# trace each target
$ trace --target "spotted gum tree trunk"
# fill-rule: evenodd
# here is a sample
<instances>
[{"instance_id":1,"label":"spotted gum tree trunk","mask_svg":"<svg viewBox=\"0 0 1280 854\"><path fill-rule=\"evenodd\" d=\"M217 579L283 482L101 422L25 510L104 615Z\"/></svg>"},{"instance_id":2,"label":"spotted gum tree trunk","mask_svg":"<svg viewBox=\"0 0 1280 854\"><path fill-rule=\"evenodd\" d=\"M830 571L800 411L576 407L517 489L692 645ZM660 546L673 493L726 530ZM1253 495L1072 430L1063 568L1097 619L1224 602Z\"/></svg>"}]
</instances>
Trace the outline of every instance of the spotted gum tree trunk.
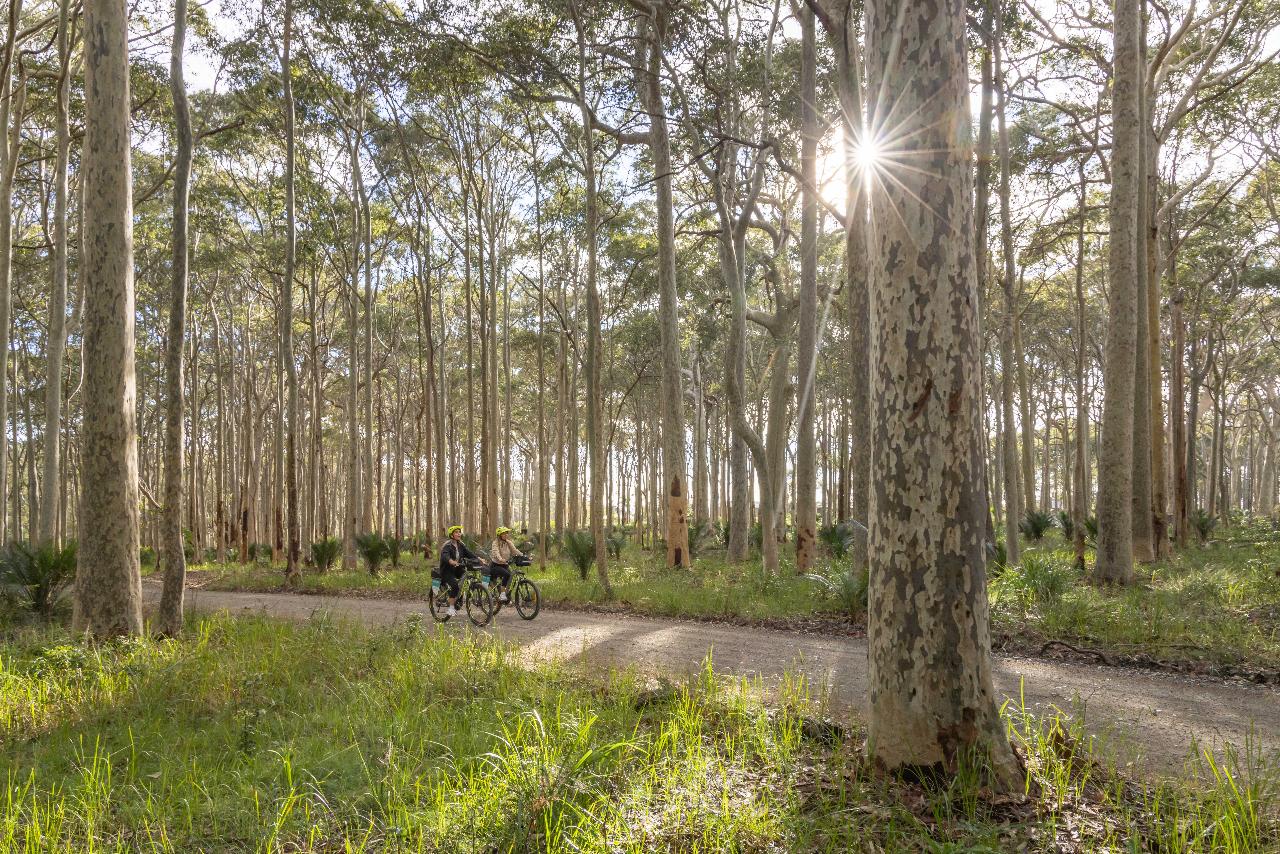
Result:
<instances>
[{"instance_id":1,"label":"spotted gum tree trunk","mask_svg":"<svg viewBox=\"0 0 1280 854\"><path fill-rule=\"evenodd\" d=\"M90 0L85 5L85 130L81 163L83 187L84 389L83 412L79 555L72 626L76 632L101 637L141 633L139 553L139 508L136 401L128 37L128 18L124 0Z\"/></svg>"},{"instance_id":2,"label":"spotted gum tree trunk","mask_svg":"<svg viewBox=\"0 0 1280 854\"><path fill-rule=\"evenodd\" d=\"M893 106L892 116L872 116L872 127L894 126L884 169L895 170L892 180L879 178L872 192L871 242L872 418L869 645L869 753L884 768L954 770L969 749L987 754L1000 786L1022 785L998 712L992 684L986 583L985 488L983 484L977 287L973 248L973 187L963 2L952 0L931 9L876 0L868 6L868 89L884 93L880 103ZM912 168L895 169L900 157ZM900 116L914 117L903 128Z\"/></svg>"}]
</instances>

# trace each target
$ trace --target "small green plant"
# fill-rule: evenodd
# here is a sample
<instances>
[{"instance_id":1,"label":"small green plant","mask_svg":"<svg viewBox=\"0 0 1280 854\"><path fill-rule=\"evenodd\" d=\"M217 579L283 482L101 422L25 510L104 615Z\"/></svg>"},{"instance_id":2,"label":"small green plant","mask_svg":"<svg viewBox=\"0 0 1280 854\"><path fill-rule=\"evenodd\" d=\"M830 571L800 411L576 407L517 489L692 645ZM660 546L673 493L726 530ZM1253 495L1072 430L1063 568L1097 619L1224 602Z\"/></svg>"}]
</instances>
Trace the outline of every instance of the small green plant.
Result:
<instances>
[{"instance_id":1,"label":"small green plant","mask_svg":"<svg viewBox=\"0 0 1280 854\"><path fill-rule=\"evenodd\" d=\"M1062 598L1077 577L1068 565L1043 552L1028 552L1022 556L1021 566L1012 569L1003 575L1001 581L1017 590L1025 605L1047 605L1055 603Z\"/></svg>"},{"instance_id":2,"label":"small green plant","mask_svg":"<svg viewBox=\"0 0 1280 854\"><path fill-rule=\"evenodd\" d=\"M710 541L713 531L712 526L706 521L688 523L688 556L690 561L696 560L703 546Z\"/></svg>"},{"instance_id":3,"label":"small green plant","mask_svg":"<svg viewBox=\"0 0 1280 854\"><path fill-rule=\"evenodd\" d=\"M410 539L393 536L384 537L387 546L388 554L387 556L393 569L399 569L403 552L412 548L412 543Z\"/></svg>"},{"instance_id":4,"label":"small green plant","mask_svg":"<svg viewBox=\"0 0 1280 854\"><path fill-rule=\"evenodd\" d=\"M1044 511L1028 510L1019 524L1019 531L1030 540L1038 542L1043 539L1045 534L1054 527L1054 515Z\"/></svg>"},{"instance_id":5,"label":"small green plant","mask_svg":"<svg viewBox=\"0 0 1280 854\"><path fill-rule=\"evenodd\" d=\"M595 559L595 543L590 531L586 530L565 531L561 538L563 550L577 570L581 579L586 581L591 566Z\"/></svg>"},{"instance_id":6,"label":"small green plant","mask_svg":"<svg viewBox=\"0 0 1280 854\"><path fill-rule=\"evenodd\" d=\"M629 536L629 531L624 528L614 528L606 536L606 545L610 555L615 560L621 560L621 554L627 543Z\"/></svg>"},{"instance_id":7,"label":"small green plant","mask_svg":"<svg viewBox=\"0 0 1280 854\"><path fill-rule=\"evenodd\" d=\"M1085 540L1087 548L1096 549L1098 534L1098 521L1096 516L1086 517L1084 522L1085 530Z\"/></svg>"},{"instance_id":8,"label":"small green plant","mask_svg":"<svg viewBox=\"0 0 1280 854\"><path fill-rule=\"evenodd\" d=\"M270 562L272 554L272 547L266 543L251 543L248 548L248 554L249 560L258 564L264 565Z\"/></svg>"},{"instance_id":9,"label":"small green plant","mask_svg":"<svg viewBox=\"0 0 1280 854\"><path fill-rule=\"evenodd\" d=\"M1203 545L1208 542L1217 526L1218 520L1216 517L1208 513L1202 508L1198 508L1191 517L1191 523L1196 533L1198 542Z\"/></svg>"},{"instance_id":10,"label":"small green plant","mask_svg":"<svg viewBox=\"0 0 1280 854\"><path fill-rule=\"evenodd\" d=\"M988 561L988 574L994 578L1002 574L1008 566L1008 560L1007 545L1004 540L996 540L995 543L987 543Z\"/></svg>"},{"instance_id":11,"label":"small green plant","mask_svg":"<svg viewBox=\"0 0 1280 854\"><path fill-rule=\"evenodd\" d=\"M819 529L818 538L826 547L833 558L839 561L843 561L854 544L858 525L851 520L842 520Z\"/></svg>"},{"instance_id":12,"label":"small green plant","mask_svg":"<svg viewBox=\"0 0 1280 854\"><path fill-rule=\"evenodd\" d=\"M157 554L155 549L150 546L144 546L140 548L139 556L139 560L142 567L152 567L156 566L157 560Z\"/></svg>"},{"instance_id":13,"label":"small green plant","mask_svg":"<svg viewBox=\"0 0 1280 854\"><path fill-rule=\"evenodd\" d=\"M61 548L48 544L34 549L21 543L10 544L0 555L0 589L21 608L45 620L52 617L55 608L74 580L76 571L77 549L75 542L70 542Z\"/></svg>"},{"instance_id":14,"label":"small green plant","mask_svg":"<svg viewBox=\"0 0 1280 854\"><path fill-rule=\"evenodd\" d=\"M1075 532L1075 526L1074 521L1070 513L1065 510L1058 511L1058 524L1062 531L1064 537L1067 542L1073 541Z\"/></svg>"},{"instance_id":15,"label":"small green plant","mask_svg":"<svg viewBox=\"0 0 1280 854\"><path fill-rule=\"evenodd\" d=\"M333 565L341 551L341 541L333 537L328 537L312 543L311 550L312 560L319 572L327 572Z\"/></svg>"},{"instance_id":16,"label":"small green plant","mask_svg":"<svg viewBox=\"0 0 1280 854\"><path fill-rule=\"evenodd\" d=\"M370 574L374 576L378 575L381 565L390 556L390 549L386 540L375 531L360 535L355 538L357 551L366 564Z\"/></svg>"},{"instance_id":17,"label":"small green plant","mask_svg":"<svg viewBox=\"0 0 1280 854\"><path fill-rule=\"evenodd\" d=\"M869 571L866 567L861 569L849 568L831 576L814 573L803 577L816 583L839 601L845 614L851 619L866 613L868 605L869 587Z\"/></svg>"}]
</instances>

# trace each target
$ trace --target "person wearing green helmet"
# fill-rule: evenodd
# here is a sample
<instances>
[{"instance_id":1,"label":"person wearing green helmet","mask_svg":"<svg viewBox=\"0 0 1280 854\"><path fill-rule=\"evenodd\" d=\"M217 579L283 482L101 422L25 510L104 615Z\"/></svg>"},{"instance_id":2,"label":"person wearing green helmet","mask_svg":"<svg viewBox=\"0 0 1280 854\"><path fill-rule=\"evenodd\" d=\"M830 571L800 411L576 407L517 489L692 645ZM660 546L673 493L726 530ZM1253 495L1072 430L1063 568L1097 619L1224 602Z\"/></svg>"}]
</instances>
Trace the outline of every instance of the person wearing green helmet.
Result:
<instances>
[{"instance_id":1,"label":"person wearing green helmet","mask_svg":"<svg viewBox=\"0 0 1280 854\"><path fill-rule=\"evenodd\" d=\"M458 615L456 604L461 592L460 581L465 572L464 560L477 560L476 556L462 540L463 529L461 525L454 525L447 528L448 539L441 548L439 569L441 582L448 590L448 608L447 612L450 617Z\"/></svg>"},{"instance_id":2,"label":"person wearing green helmet","mask_svg":"<svg viewBox=\"0 0 1280 854\"><path fill-rule=\"evenodd\" d=\"M502 526L497 528L494 538L490 546L490 575L498 581L498 601L505 603L509 600L507 590L513 577L509 567L510 561L520 553L510 538L511 531L508 527Z\"/></svg>"}]
</instances>

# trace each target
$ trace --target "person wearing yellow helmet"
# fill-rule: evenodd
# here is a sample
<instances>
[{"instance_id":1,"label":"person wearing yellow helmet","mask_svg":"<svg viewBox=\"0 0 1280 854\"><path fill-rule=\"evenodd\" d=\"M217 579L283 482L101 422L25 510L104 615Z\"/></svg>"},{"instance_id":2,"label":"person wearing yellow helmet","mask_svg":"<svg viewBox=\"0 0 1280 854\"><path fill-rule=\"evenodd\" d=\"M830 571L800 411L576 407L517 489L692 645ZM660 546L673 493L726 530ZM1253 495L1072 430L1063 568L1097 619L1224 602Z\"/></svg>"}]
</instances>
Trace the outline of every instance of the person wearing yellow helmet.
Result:
<instances>
[{"instance_id":1,"label":"person wearing yellow helmet","mask_svg":"<svg viewBox=\"0 0 1280 854\"><path fill-rule=\"evenodd\" d=\"M456 602L461 592L460 581L465 571L464 560L476 560L476 556L462 540L463 529L461 525L452 525L447 529L448 539L441 548L439 569L441 582L448 590L448 614L451 618L457 614Z\"/></svg>"},{"instance_id":2,"label":"person wearing yellow helmet","mask_svg":"<svg viewBox=\"0 0 1280 854\"><path fill-rule=\"evenodd\" d=\"M489 550L490 564L490 573L498 582L498 601L504 603L508 601L508 589L512 576L508 565L513 558L520 553L510 538L511 530L507 527L501 526L497 528Z\"/></svg>"}]
</instances>

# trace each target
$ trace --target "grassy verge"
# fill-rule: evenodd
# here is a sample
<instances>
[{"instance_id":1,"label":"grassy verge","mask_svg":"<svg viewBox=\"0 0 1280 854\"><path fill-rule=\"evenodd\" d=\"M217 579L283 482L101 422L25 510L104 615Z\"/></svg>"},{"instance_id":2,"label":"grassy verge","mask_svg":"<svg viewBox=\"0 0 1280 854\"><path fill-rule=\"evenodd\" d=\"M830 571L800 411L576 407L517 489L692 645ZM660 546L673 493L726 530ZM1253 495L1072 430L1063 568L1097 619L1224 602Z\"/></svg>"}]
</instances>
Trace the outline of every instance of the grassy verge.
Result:
<instances>
[{"instance_id":1,"label":"grassy verge","mask_svg":"<svg viewBox=\"0 0 1280 854\"><path fill-rule=\"evenodd\" d=\"M822 725L801 684L783 685L777 705L766 708L748 686L706 673L691 682L656 687L633 673L592 674L564 665L521 666L517 651L488 640L451 638L412 623L378 631L320 619L297 625L256 618L199 619L181 641L136 640L89 648L71 645L61 630L26 630L0 642L0 746L9 779L0 824L2 850L100 852L133 851L750 851L1257 850L1277 841L1275 779L1255 769L1247 776L1219 766L1215 783L1142 785L1122 779L1097 762L1082 731L1063 719L1039 722L1018 709L1009 716L1010 731L1029 761L1028 796L992 797L975 771L948 783L912 784L877 777L860 757L858 736L848 728Z\"/></svg>"},{"instance_id":2,"label":"grassy verge","mask_svg":"<svg viewBox=\"0 0 1280 854\"><path fill-rule=\"evenodd\" d=\"M1057 531L1025 547L1023 565L1001 572L993 568L990 588L994 631L1015 648L1036 652L1046 640L1056 639L1105 652L1110 660L1144 663L1170 660L1190 667L1251 669L1275 677L1280 649L1280 539L1268 529L1242 528L1226 532L1210 546L1192 548L1149 567L1140 567L1137 585L1126 590L1091 587L1073 568L1071 552ZM586 581L568 564L554 561L545 572L532 570L549 606L622 607L643 614L834 628L841 621L861 622L866 590L859 575L828 560L815 571L828 580L827 584L798 576L786 566L775 576L764 575L758 562L730 565L718 551L698 559L692 572L666 570L659 558L631 548L611 568L616 598L607 602L593 572ZM300 587L305 592L417 598L426 597L431 578L420 558L412 558L402 569L386 571L375 579L365 571L306 573ZM212 567L209 588L228 590L280 590L283 581L280 569L253 565Z\"/></svg>"},{"instance_id":3,"label":"grassy verge","mask_svg":"<svg viewBox=\"0 0 1280 854\"><path fill-rule=\"evenodd\" d=\"M1239 536L1204 547L1190 548L1165 561L1138 568L1138 581L1132 588L1116 590L1091 586L1073 568L1070 550L1051 537L1025 551L1021 565L996 576L991 583L993 630L1034 646L1046 639L1058 639L1104 651L1119 660L1154 659L1204 665L1208 668L1254 668L1274 675L1280 658L1280 543L1270 538Z\"/></svg>"}]
</instances>

